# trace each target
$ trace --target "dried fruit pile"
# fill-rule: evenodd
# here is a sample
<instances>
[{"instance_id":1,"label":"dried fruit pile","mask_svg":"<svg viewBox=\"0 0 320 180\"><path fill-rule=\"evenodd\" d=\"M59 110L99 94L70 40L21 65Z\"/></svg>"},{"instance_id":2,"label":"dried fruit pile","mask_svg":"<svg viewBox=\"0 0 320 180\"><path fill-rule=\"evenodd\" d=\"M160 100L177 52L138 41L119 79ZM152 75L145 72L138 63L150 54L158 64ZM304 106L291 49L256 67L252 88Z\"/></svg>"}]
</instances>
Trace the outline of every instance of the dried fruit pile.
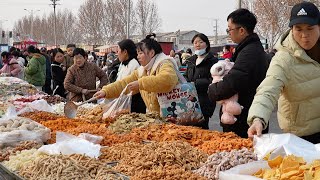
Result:
<instances>
[{"instance_id":1,"label":"dried fruit pile","mask_svg":"<svg viewBox=\"0 0 320 180\"><path fill-rule=\"evenodd\" d=\"M233 149L240 149L244 147L248 148L252 148L253 144L252 145L252 140L248 139L241 138L232 132L226 133L215 131L204 130L196 127L176 125L172 124L164 124L162 125L150 125L150 127L133 129L130 134L133 136L137 136L144 140L148 140L160 142L167 141L177 141L179 140L187 142L205 152L208 154L211 154L215 152L226 151L230 151Z\"/></svg>"},{"instance_id":2,"label":"dried fruit pile","mask_svg":"<svg viewBox=\"0 0 320 180\"><path fill-rule=\"evenodd\" d=\"M241 164L245 164L249 162L256 161L257 159L256 155L254 154L252 150L249 150L245 148L244 148L240 150L233 150L229 152L220 152L209 156L207 160L203 166L196 170L194 172L211 180L218 180L219 178L219 173L220 171L224 171Z\"/></svg>"},{"instance_id":3,"label":"dried fruit pile","mask_svg":"<svg viewBox=\"0 0 320 180\"><path fill-rule=\"evenodd\" d=\"M0 162L4 161L8 161L9 160L9 156L13 156L14 155L18 152L24 150L28 150L34 148L38 149L41 145L39 143L32 141L23 141L25 142L20 142L17 146L13 147L7 147L3 149L0 150Z\"/></svg>"},{"instance_id":4,"label":"dried fruit pile","mask_svg":"<svg viewBox=\"0 0 320 180\"><path fill-rule=\"evenodd\" d=\"M120 161L115 167L115 169L128 175L133 176L139 172L145 170L158 171L165 167L175 166L182 169L189 171L196 169L200 167L200 163L205 161L207 159L208 155L200 151L193 147L189 144L185 142L177 141L172 142L163 142L155 143L155 142L143 144L129 143L120 144L109 148L104 149L100 159L104 161Z\"/></svg>"},{"instance_id":5,"label":"dried fruit pile","mask_svg":"<svg viewBox=\"0 0 320 180\"><path fill-rule=\"evenodd\" d=\"M23 165L19 172L20 175L26 179L86 179L119 179L123 179L120 174L108 167L104 164L95 159L90 158L83 155L73 155L69 156L65 155L52 155L46 156L36 158L32 163L28 163L27 165Z\"/></svg>"},{"instance_id":6,"label":"dried fruit pile","mask_svg":"<svg viewBox=\"0 0 320 180\"><path fill-rule=\"evenodd\" d=\"M152 114L130 113L131 114L126 114L122 115L116 119L116 121L109 126L108 129L116 133L124 133L129 132L134 128L139 128L146 127L151 124L162 124L166 122L166 121L157 114Z\"/></svg>"}]
</instances>

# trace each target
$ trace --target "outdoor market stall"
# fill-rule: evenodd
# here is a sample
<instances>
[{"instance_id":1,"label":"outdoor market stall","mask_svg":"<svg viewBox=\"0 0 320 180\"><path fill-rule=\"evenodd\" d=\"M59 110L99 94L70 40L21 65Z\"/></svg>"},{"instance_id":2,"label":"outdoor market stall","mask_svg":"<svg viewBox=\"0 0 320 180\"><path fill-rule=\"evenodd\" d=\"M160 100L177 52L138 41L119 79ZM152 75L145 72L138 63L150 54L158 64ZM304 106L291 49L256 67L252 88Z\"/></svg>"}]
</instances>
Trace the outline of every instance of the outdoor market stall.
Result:
<instances>
[{"instance_id":1,"label":"outdoor market stall","mask_svg":"<svg viewBox=\"0 0 320 180\"><path fill-rule=\"evenodd\" d=\"M55 96L50 96L38 91L35 87L17 78L5 77L0 77L0 127L0 168L8 172L11 178L22 179L135 179L214 179L233 179L240 176L236 179L257 179L262 178L267 179L272 177L276 179L315 179L319 177L320 171L320 153L316 146L301 141L294 138L286 138L293 141L275 141L276 144L268 143L272 139L280 139L285 136L277 137L271 135L260 139L255 139L255 147L252 140L241 138L231 132L227 133L205 130L196 127L173 124L156 114L147 114L129 113L125 111L118 111L115 116L105 118L104 114L110 106L103 104L96 104L88 103L78 108L75 119L66 118L63 112L65 103L63 98ZM286 152L282 153L283 157L272 154L282 145L298 143L309 150L295 156L290 156L296 149L289 151L292 146L286 146ZM252 172L242 173L248 168L240 168L243 166L254 167ZM234 168L238 168L242 171L235 171Z\"/></svg>"}]
</instances>

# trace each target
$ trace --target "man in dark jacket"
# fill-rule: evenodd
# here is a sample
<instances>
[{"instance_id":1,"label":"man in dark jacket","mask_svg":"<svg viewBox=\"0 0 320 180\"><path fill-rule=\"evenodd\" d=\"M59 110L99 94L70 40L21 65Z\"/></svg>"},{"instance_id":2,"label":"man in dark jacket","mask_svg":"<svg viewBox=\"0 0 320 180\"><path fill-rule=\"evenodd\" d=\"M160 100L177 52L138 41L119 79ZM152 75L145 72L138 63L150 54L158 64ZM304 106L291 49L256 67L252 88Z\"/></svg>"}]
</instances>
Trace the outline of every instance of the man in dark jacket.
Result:
<instances>
[{"instance_id":1,"label":"man in dark jacket","mask_svg":"<svg viewBox=\"0 0 320 180\"><path fill-rule=\"evenodd\" d=\"M257 22L254 14L246 9L238 9L230 14L227 19L228 23L228 27L227 32L233 41L238 44L232 59L235 63L233 67L226 76L225 75L222 81L210 85L208 91L209 98L213 101L217 101L226 99L238 93L239 97L238 102L244 107L240 115L236 116L237 120L234 124L230 125L220 123L224 132L228 132L232 131L243 138L248 137L247 133L248 127L247 121L248 111L251 105L258 86L265 77L268 66L268 64L263 47L257 34L253 32L254 29ZM268 132L268 127L265 132ZM221 116L221 109L220 111L220 118Z\"/></svg>"}]
</instances>

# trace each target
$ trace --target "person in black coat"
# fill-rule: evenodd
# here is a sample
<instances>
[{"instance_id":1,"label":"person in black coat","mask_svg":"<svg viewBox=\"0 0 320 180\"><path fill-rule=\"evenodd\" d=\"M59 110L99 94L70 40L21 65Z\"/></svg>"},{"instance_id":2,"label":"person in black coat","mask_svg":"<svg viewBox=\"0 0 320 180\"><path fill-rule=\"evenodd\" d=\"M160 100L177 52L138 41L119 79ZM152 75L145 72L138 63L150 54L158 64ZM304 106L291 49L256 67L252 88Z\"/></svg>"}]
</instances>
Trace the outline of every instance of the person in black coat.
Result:
<instances>
[{"instance_id":1,"label":"person in black coat","mask_svg":"<svg viewBox=\"0 0 320 180\"><path fill-rule=\"evenodd\" d=\"M244 107L240 115L236 116L237 120L234 124L230 125L220 123L224 132L228 132L232 131L241 137L245 138L248 137L247 133L248 127L247 121L248 111L252 103L256 90L256 89L265 77L268 66L268 64L263 47L257 34L253 32L254 29L257 22L254 14L246 9L238 9L230 14L227 19L228 21L228 27L227 31L231 39L238 44L232 59L235 63L233 67L228 74L224 76L223 81L216 83L210 85L208 91L209 98L213 101L218 101L229 98L238 93L239 97L238 103ZM268 132L268 128L267 128L264 133ZM220 111L220 119L221 117L221 109Z\"/></svg>"},{"instance_id":2,"label":"person in black coat","mask_svg":"<svg viewBox=\"0 0 320 180\"><path fill-rule=\"evenodd\" d=\"M51 67L52 71L53 87L53 88L55 91L54 93L61 96L62 97L66 98L66 92L63 85L66 74L66 67L63 67L64 56L64 52L59 48L57 48L52 50L52 62Z\"/></svg>"},{"instance_id":3,"label":"person in black coat","mask_svg":"<svg viewBox=\"0 0 320 180\"><path fill-rule=\"evenodd\" d=\"M196 88L200 103L201 110L204 116L204 121L196 125L204 129L209 129L208 122L214 111L216 105L215 101L210 101L207 93L208 87L212 82L212 78L210 73L210 69L219 59L215 58L211 52L209 52L210 48L210 44L208 39L206 35L201 33L195 35L192 40L195 50L195 55L186 60L187 68L185 75L186 80L189 82L194 82Z\"/></svg>"}]
</instances>

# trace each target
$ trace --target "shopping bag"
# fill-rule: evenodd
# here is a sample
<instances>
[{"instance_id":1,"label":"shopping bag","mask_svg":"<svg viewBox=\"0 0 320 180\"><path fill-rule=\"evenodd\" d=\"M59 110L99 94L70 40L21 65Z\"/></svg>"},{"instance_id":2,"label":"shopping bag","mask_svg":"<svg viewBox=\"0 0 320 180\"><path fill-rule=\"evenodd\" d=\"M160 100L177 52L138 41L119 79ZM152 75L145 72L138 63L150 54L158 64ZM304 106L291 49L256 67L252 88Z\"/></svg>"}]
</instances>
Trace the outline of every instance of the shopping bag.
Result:
<instances>
[{"instance_id":1,"label":"shopping bag","mask_svg":"<svg viewBox=\"0 0 320 180\"><path fill-rule=\"evenodd\" d=\"M121 93L120 96L109 103L103 108L104 112L103 117L104 120L114 121L116 118L122 114L126 114L131 112L131 105L132 97L132 93L131 91L127 94L124 93L127 91L127 86L126 86Z\"/></svg>"},{"instance_id":2,"label":"shopping bag","mask_svg":"<svg viewBox=\"0 0 320 180\"><path fill-rule=\"evenodd\" d=\"M157 97L160 107L160 112L161 116L166 118L169 121L176 124L185 125L195 125L203 121L204 119L200 106L199 98L198 97L196 89L193 82L187 82L185 78L176 70L177 75L179 80L179 84L175 86L173 90L167 93L157 93Z\"/></svg>"}]
</instances>

